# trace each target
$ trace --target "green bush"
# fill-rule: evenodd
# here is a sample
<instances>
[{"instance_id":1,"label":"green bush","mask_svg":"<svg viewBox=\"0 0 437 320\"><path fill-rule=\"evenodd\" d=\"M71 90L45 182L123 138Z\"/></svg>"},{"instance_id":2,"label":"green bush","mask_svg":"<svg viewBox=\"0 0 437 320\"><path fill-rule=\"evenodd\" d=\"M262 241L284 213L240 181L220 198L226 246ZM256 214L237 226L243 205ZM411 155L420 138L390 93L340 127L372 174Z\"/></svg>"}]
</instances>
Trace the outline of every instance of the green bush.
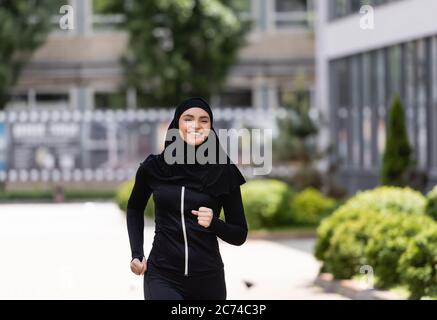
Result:
<instances>
[{"instance_id":1,"label":"green bush","mask_svg":"<svg viewBox=\"0 0 437 320\"><path fill-rule=\"evenodd\" d=\"M347 220L342 223L338 224L336 228L331 231L331 236L326 250L323 254L324 262L324 271L332 273L336 279L347 279L358 273L361 266L368 264L365 255L365 249L371 235L373 228L378 224L382 217L378 212L356 208L350 210L354 211L355 219Z\"/></svg>"},{"instance_id":2,"label":"green bush","mask_svg":"<svg viewBox=\"0 0 437 320\"><path fill-rule=\"evenodd\" d=\"M387 138L381 169L380 178L383 185L405 186L406 182L405 176L409 167L412 162L412 149L409 142L407 128L406 129L404 109L398 95L393 100L391 109L390 110L387 133Z\"/></svg>"},{"instance_id":3,"label":"green bush","mask_svg":"<svg viewBox=\"0 0 437 320\"><path fill-rule=\"evenodd\" d=\"M433 224L427 228L413 238L409 243L406 250L400 258L399 269L402 281L407 285L411 294L410 299L419 299L423 296L437 296L437 224Z\"/></svg>"},{"instance_id":4,"label":"green bush","mask_svg":"<svg viewBox=\"0 0 437 320\"><path fill-rule=\"evenodd\" d=\"M423 230L424 226L428 226L434 222L428 216L404 215L396 214L387 216L377 224L373 230L370 240L366 248L366 254L368 262L372 267L377 280L376 286L382 288L389 288L401 283L401 273L398 267L401 256L405 251L409 243L414 236Z\"/></svg>"},{"instance_id":5,"label":"green bush","mask_svg":"<svg viewBox=\"0 0 437 320\"><path fill-rule=\"evenodd\" d=\"M336 205L336 201L323 195L321 192L313 188L309 188L301 192L291 199L291 211L293 223L297 224L306 225L317 225L321 220L332 212Z\"/></svg>"},{"instance_id":6,"label":"green bush","mask_svg":"<svg viewBox=\"0 0 437 320\"><path fill-rule=\"evenodd\" d=\"M423 214L426 206L426 198L420 193L410 188L386 187L379 187L372 190L361 192L356 195L346 202L345 206L350 207L358 207L370 210L374 210L381 213L390 212L394 212L410 214Z\"/></svg>"},{"instance_id":7,"label":"green bush","mask_svg":"<svg viewBox=\"0 0 437 320\"><path fill-rule=\"evenodd\" d=\"M321 270L326 271L328 267L325 262L327 258L328 251L335 254L330 248L332 238L336 230L344 223L360 219L364 214L376 212L382 217L393 214L412 214L416 215L423 214L425 205L425 199L420 193L408 188L384 187L380 187L375 189L358 193L335 211L334 213L322 221L317 230L317 238L315 246L315 254L316 258L324 262Z\"/></svg>"},{"instance_id":8,"label":"green bush","mask_svg":"<svg viewBox=\"0 0 437 320\"><path fill-rule=\"evenodd\" d=\"M292 223L290 210L289 206L290 198L294 192L289 188L287 184L278 180L261 180L253 180L249 181L241 187L243 201L247 220L250 229L270 228L279 225L290 224Z\"/></svg>"},{"instance_id":9,"label":"green bush","mask_svg":"<svg viewBox=\"0 0 437 320\"><path fill-rule=\"evenodd\" d=\"M427 196L426 213L430 216L435 220L437 220L437 186L435 186L428 194Z\"/></svg>"},{"instance_id":10,"label":"green bush","mask_svg":"<svg viewBox=\"0 0 437 320\"><path fill-rule=\"evenodd\" d=\"M119 207L122 211L126 212L128 201L134 185L134 181L133 179L125 182L120 185L115 196L115 200ZM149 199L149 200L145 209L145 215L148 217L153 217L154 215L154 203L152 195Z\"/></svg>"},{"instance_id":11,"label":"green bush","mask_svg":"<svg viewBox=\"0 0 437 320\"><path fill-rule=\"evenodd\" d=\"M335 231L343 224L347 222L352 222L359 219L363 215L367 214L371 210L359 208L359 206L355 207L350 207L346 205L343 205L335 211L332 215L327 218L323 220L317 229L317 238L315 246L315 254L316 258L322 261L326 261L326 253L327 253L331 243L331 239Z\"/></svg>"},{"instance_id":12,"label":"green bush","mask_svg":"<svg viewBox=\"0 0 437 320\"><path fill-rule=\"evenodd\" d=\"M351 278L359 272L359 268L363 265L369 265L373 268L377 287L387 288L399 285L406 285L411 293L411 298L418 299L425 295L433 296L437 295L437 223L431 218L425 214L424 197L411 189L389 188L384 187L360 193L339 208L330 216L322 221L317 231L317 239L315 249L315 256L323 262L322 271L329 272L339 279Z\"/></svg>"}]
</instances>

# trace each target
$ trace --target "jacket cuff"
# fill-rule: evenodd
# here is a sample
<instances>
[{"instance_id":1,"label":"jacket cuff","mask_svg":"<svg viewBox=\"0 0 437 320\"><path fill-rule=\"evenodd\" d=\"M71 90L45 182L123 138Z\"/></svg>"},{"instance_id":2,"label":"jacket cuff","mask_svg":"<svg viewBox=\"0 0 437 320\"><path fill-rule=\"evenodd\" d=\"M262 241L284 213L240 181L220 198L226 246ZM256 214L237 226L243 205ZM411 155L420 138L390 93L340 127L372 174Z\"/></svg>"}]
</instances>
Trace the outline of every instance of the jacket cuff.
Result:
<instances>
[{"instance_id":1,"label":"jacket cuff","mask_svg":"<svg viewBox=\"0 0 437 320\"><path fill-rule=\"evenodd\" d=\"M215 232L219 223L220 223L220 219L218 217L214 216L213 217L211 221L210 226L208 227L211 231Z\"/></svg>"},{"instance_id":2,"label":"jacket cuff","mask_svg":"<svg viewBox=\"0 0 437 320\"><path fill-rule=\"evenodd\" d=\"M143 260L144 256L133 256L131 260L131 263L135 258L139 259L140 262Z\"/></svg>"}]
</instances>

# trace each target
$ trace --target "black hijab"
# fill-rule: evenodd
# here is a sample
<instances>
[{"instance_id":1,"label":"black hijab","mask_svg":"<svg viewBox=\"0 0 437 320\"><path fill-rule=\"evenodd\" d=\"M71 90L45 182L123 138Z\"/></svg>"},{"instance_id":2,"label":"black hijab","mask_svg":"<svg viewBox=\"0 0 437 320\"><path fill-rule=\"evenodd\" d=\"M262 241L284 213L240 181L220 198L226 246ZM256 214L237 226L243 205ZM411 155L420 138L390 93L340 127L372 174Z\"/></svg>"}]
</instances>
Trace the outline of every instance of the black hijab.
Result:
<instances>
[{"instance_id":1,"label":"black hijab","mask_svg":"<svg viewBox=\"0 0 437 320\"><path fill-rule=\"evenodd\" d=\"M240 171L232 162L221 146L216 132L213 126L213 113L208 103L203 98L190 98L180 103L176 108L173 119L170 124L167 131L164 151L156 155L150 155L142 164L146 169L149 176L159 181L165 181L182 185L216 196L229 194L232 190L246 182ZM211 129L208 136L202 144L195 146L189 145L178 135L172 139L168 138L170 129L179 129L179 118L185 111L196 106L206 111L210 117ZM187 163L187 150L195 151L205 143L212 143L216 151L216 163L199 164L196 158L194 163ZM164 158L164 154L171 143L180 143L184 148L184 164L175 163L169 165ZM220 159L226 159L226 163L219 162Z\"/></svg>"}]
</instances>

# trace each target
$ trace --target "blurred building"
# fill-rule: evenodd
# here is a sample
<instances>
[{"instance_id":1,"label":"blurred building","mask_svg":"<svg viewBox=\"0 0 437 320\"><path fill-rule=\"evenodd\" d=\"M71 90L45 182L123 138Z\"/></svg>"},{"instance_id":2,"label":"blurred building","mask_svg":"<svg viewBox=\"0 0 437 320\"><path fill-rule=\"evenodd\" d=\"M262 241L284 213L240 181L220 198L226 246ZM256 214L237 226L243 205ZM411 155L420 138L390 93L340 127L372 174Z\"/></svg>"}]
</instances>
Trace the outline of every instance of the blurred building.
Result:
<instances>
[{"instance_id":1,"label":"blurred building","mask_svg":"<svg viewBox=\"0 0 437 320\"><path fill-rule=\"evenodd\" d=\"M128 34L116 27L124 20L123 14L101 14L92 0L72 0L63 2L68 2L74 7L75 21L74 30L66 31L60 30L58 22L55 18L54 27L45 44L35 52L33 58L22 74L20 80L13 93L12 100L7 107L12 108L65 107L73 109L114 108L135 108L140 106L135 90L120 91L123 71L119 61L126 49ZM282 97L285 92L294 90L296 77L303 74L309 94L313 93L314 71L314 56L312 22L312 0L247 0L247 11L243 13L244 17L254 22L254 27L248 38L248 45L241 51L239 63L232 69L224 90L221 94L214 97L212 102L215 106L269 108L275 108L282 103Z\"/></svg>"},{"instance_id":2,"label":"blurred building","mask_svg":"<svg viewBox=\"0 0 437 320\"><path fill-rule=\"evenodd\" d=\"M146 111L141 109L141 100L134 90L121 91L124 70L119 61L127 50L128 36L120 27L125 18L121 13L103 14L97 9L105 0L72 0L60 1L60 5L68 3L74 7L74 30L62 31L59 26L59 8L54 12L53 29L46 42L34 53L30 62L23 70L5 112L0 111L0 182L6 181L10 187L31 186L38 187L39 182L60 184L85 183L88 189L93 182L99 187L109 187L133 176L140 160L144 159L147 154L159 152L167 126L172 114L167 110L151 108ZM283 95L304 88L311 98L314 85L314 42L312 18L312 0L247 0L246 11L241 13L241 18L251 20L253 27L248 36L248 45L241 50L238 62L231 70L223 92L212 98L212 106L221 108L215 111L216 128L240 128L243 124L258 128L272 127L275 121L273 111L283 104Z\"/></svg>"},{"instance_id":3,"label":"blurred building","mask_svg":"<svg viewBox=\"0 0 437 320\"><path fill-rule=\"evenodd\" d=\"M338 167L337 175L341 182L351 191L375 186L378 182L379 170L385 144L387 115L393 96L399 94L406 112L407 123L410 142L413 147L418 168L429 174L429 185L437 183L437 109L437 21L435 15L437 11L437 1L431 0L365 1L374 7L374 29L362 29L359 24L363 16L360 12L360 1L347 0L343 1L318 0L315 4L318 19L315 27L316 35L317 92L316 105L329 121L323 128L320 138L321 147L333 146L333 152L330 161Z\"/></svg>"}]
</instances>

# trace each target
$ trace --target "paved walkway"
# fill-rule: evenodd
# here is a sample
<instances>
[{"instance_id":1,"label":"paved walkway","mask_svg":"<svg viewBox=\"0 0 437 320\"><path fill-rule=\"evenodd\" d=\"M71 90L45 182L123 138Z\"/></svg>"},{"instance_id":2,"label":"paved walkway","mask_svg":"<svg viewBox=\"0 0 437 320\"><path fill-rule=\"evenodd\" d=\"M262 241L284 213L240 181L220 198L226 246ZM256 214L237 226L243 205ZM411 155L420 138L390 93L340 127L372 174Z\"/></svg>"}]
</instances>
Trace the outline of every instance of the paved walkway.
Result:
<instances>
[{"instance_id":1,"label":"paved walkway","mask_svg":"<svg viewBox=\"0 0 437 320\"><path fill-rule=\"evenodd\" d=\"M43 204L0 204L0 299L143 299L142 286L142 278L131 273L129 268L130 252L124 214L113 203L107 202L93 203ZM313 240L290 240L277 242L260 240L248 240L242 247L235 247L220 241L221 250L226 272L228 299L343 299L338 295L325 293L311 284L320 266L311 254ZM153 239L153 222L147 220L145 234L145 251L149 252Z\"/></svg>"}]
</instances>

